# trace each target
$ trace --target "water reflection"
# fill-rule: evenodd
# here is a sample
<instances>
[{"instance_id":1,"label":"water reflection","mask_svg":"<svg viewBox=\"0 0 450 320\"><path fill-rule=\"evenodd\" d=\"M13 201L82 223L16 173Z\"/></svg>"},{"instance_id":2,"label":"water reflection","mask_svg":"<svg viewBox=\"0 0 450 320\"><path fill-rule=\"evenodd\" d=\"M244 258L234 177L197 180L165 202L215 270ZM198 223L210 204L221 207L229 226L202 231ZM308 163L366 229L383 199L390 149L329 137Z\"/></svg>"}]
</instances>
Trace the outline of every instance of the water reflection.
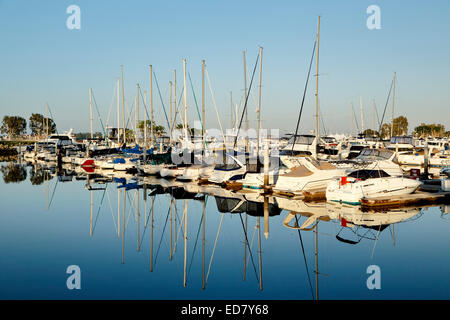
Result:
<instances>
[{"instance_id":1,"label":"water reflection","mask_svg":"<svg viewBox=\"0 0 450 320\"><path fill-rule=\"evenodd\" d=\"M349 248L356 248L364 242L369 243L371 248L367 256L374 260L381 234L388 233L392 246L396 246L398 225L418 220L423 216L423 208L406 208L381 212L373 211L364 212L358 207L321 202L317 203L278 197L266 197L252 192L244 193L232 191L213 185L201 185L162 179L153 176L139 177L117 172L104 172L68 166L56 167L36 163L28 167L31 185L43 184L47 199L46 208L49 209L61 182L83 184L86 197L86 202L89 220L85 219L86 232L100 246L112 243L121 251L112 261L120 265L136 264L136 254L144 258L149 272L173 279L185 289L198 284L204 290L218 285L216 281L209 283L216 270L221 270L238 266L241 274L225 273L228 282L244 282L254 290L262 292L266 286L274 285L274 272L279 273L273 263L274 249L284 254L283 247L294 244L296 258L301 264L282 265L284 270L291 270L295 273L305 270L307 289L312 299L319 299L319 280L325 275L319 265L326 253L319 254L319 249L326 238ZM8 176L18 172L18 183L27 177L27 167L17 164L2 165L2 172L6 183L4 171L8 170ZM289 244L280 242L280 233L294 237ZM448 219L449 206L441 206L441 219ZM181 273L167 274L170 265L180 267ZM324 232L333 237L323 237ZM271 278L265 279L269 273Z\"/></svg>"},{"instance_id":2,"label":"water reflection","mask_svg":"<svg viewBox=\"0 0 450 320\"><path fill-rule=\"evenodd\" d=\"M3 178L4 183L18 183L27 179L27 172L25 166L21 164L12 162L7 163L9 164L3 165L1 166L0 171L2 172Z\"/></svg>"}]
</instances>

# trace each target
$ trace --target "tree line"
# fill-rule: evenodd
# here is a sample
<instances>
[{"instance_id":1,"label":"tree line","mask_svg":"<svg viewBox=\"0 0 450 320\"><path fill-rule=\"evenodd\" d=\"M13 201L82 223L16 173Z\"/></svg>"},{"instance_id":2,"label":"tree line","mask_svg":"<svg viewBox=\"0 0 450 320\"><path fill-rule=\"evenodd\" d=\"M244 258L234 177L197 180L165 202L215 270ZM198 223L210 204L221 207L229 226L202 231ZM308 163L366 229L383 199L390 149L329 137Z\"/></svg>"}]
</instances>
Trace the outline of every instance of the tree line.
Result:
<instances>
[{"instance_id":1,"label":"tree line","mask_svg":"<svg viewBox=\"0 0 450 320\"><path fill-rule=\"evenodd\" d=\"M418 138L431 137L450 137L450 131L445 131L445 126L441 124L428 124L422 123L413 129L412 135ZM399 116L393 120L394 126L392 132L392 136L400 136L408 134L408 119L403 116ZM381 139L391 139L391 131L392 123L385 123L381 126ZM369 137L378 137L380 134L377 130L370 129L366 129L363 133L364 136Z\"/></svg>"},{"instance_id":2,"label":"tree line","mask_svg":"<svg viewBox=\"0 0 450 320\"><path fill-rule=\"evenodd\" d=\"M49 118L37 113L33 113L28 119L28 123L31 135L36 136L40 136L44 134L49 134L56 133L56 125L53 119ZM23 135L27 133L27 120L19 116L4 116L2 122L0 129L0 133L7 135L9 139Z\"/></svg>"}]
</instances>

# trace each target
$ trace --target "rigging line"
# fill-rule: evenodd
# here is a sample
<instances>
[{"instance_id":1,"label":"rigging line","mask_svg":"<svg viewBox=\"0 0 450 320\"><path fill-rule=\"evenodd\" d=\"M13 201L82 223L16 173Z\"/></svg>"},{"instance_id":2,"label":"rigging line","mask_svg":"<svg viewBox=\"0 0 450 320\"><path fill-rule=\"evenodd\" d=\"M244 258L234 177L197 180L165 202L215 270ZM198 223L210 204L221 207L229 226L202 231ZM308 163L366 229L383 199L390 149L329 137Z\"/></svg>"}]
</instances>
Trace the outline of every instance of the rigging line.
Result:
<instances>
[{"instance_id":1,"label":"rigging line","mask_svg":"<svg viewBox=\"0 0 450 320\"><path fill-rule=\"evenodd\" d=\"M169 125L169 121L167 115L165 107L160 90L158 82L156 76L155 72L153 70L153 74L155 78L155 83L156 81L157 88L161 102L163 109L167 124Z\"/></svg>"},{"instance_id":2,"label":"rigging line","mask_svg":"<svg viewBox=\"0 0 450 320\"><path fill-rule=\"evenodd\" d=\"M353 107L353 103L351 106L352 107L352 111L354 118L355 122L358 132L360 132L360 131L357 118L356 119L356 114Z\"/></svg>"},{"instance_id":3,"label":"rigging line","mask_svg":"<svg viewBox=\"0 0 450 320\"><path fill-rule=\"evenodd\" d=\"M149 208L148 212L149 213L145 212L145 222L144 226L145 225L144 229L140 242L139 248L140 250L144 239L145 234L148 227L148 222L150 218L151 208Z\"/></svg>"},{"instance_id":4,"label":"rigging line","mask_svg":"<svg viewBox=\"0 0 450 320\"><path fill-rule=\"evenodd\" d=\"M377 108L376 106L375 99L374 102L374 107L376 115L378 125L380 125L380 121Z\"/></svg>"},{"instance_id":5,"label":"rigging line","mask_svg":"<svg viewBox=\"0 0 450 320\"><path fill-rule=\"evenodd\" d=\"M193 260L197 245L200 231L201 229L203 219L203 215L202 214L201 219L199 225L198 231L197 233L196 240L194 246L188 271L187 273L187 277L189 276L192 265Z\"/></svg>"},{"instance_id":6,"label":"rigging line","mask_svg":"<svg viewBox=\"0 0 450 320\"><path fill-rule=\"evenodd\" d=\"M109 110L108 115L106 122L106 127L108 127L108 124L111 113L115 98L116 98L115 94L117 87L117 83L114 87L114 89L112 99Z\"/></svg>"},{"instance_id":7,"label":"rigging line","mask_svg":"<svg viewBox=\"0 0 450 320\"><path fill-rule=\"evenodd\" d=\"M212 88L210 79L208 71L206 65L205 66L205 70L208 82L208 85L210 90L211 96L216 113L218 121L222 135L224 145L226 142L226 141L222 125L218 111L215 99L213 90Z\"/></svg>"},{"instance_id":8,"label":"rigging line","mask_svg":"<svg viewBox=\"0 0 450 320\"><path fill-rule=\"evenodd\" d=\"M209 277L210 269L214 255L218 238L220 231L224 215L224 213L222 213L221 219L219 225L214 244L213 249L211 256L210 263L209 261L208 271L206 277L205 283L207 283L208 277Z\"/></svg>"},{"instance_id":9,"label":"rigging line","mask_svg":"<svg viewBox=\"0 0 450 320\"><path fill-rule=\"evenodd\" d=\"M183 85L180 96L178 103L178 104L175 109L173 122L172 123L172 131L177 128L174 128L176 121L176 117L179 112L179 108L181 104L181 101L183 97L184 90L184 86ZM172 135L172 132L171 133Z\"/></svg>"},{"instance_id":10,"label":"rigging line","mask_svg":"<svg viewBox=\"0 0 450 320\"><path fill-rule=\"evenodd\" d=\"M372 252L371 259L373 259L374 252L376 245L377 244L379 235L381 231L381 226L380 224L378 232L376 236L376 238L374 242L374 244Z\"/></svg>"},{"instance_id":11,"label":"rigging line","mask_svg":"<svg viewBox=\"0 0 450 320\"><path fill-rule=\"evenodd\" d=\"M103 204L104 197L106 192L106 187L104 190L100 204L98 208L98 210L95 221L94 222L92 233L94 233L97 222L99 216L100 210Z\"/></svg>"},{"instance_id":12,"label":"rigging line","mask_svg":"<svg viewBox=\"0 0 450 320\"><path fill-rule=\"evenodd\" d=\"M130 120L132 116L132 114L134 110L134 101L131 106L130 111L127 122L126 123L124 130L126 131L126 129L128 126Z\"/></svg>"},{"instance_id":13,"label":"rigging line","mask_svg":"<svg viewBox=\"0 0 450 320\"><path fill-rule=\"evenodd\" d=\"M385 114L389 100L391 93L393 85L393 81L395 80L392 80L391 85L386 102L382 117L379 128L379 135L378 139L382 138L381 137L381 130L384 119Z\"/></svg>"},{"instance_id":14,"label":"rigging line","mask_svg":"<svg viewBox=\"0 0 450 320\"><path fill-rule=\"evenodd\" d=\"M245 98L245 102L240 121L236 136L234 141L233 148L233 150L236 146L237 139L242 123L244 117L245 111L247 108L248 99L250 94L253 82L254 77L258 63L259 59L259 53L258 53L256 61L252 75L251 80L248 91L247 95Z\"/></svg>"},{"instance_id":15,"label":"rigging line","mask_svg":"<svg viewBox=\"0 0 450 320\"><path fill-rule=\"evenodd\" d=\"M325 136L327 136L327 132L325 126L323 118L324 120L324 118L321 111L320 106L320 102L319 104L319 113L321 120L323 129Z\"/></svg>"},{"instance_id":16,"label":"rigging line","mask_svg":"<svg viewBox=\"0 0 450 320\"><path fill-rule=\"evenodd\" d=\"M52 194L50 202L48 208L50 208L52 202L56 189L57 183L58 185L58 180L56 180L55 186L53 191Z\"/></svg>"},{"instance_id":17,"label":"rigging line","mask_svg":"<svg viewBox=\"0 0 450 320\"><path fill-rule=\"evenodd\" d=\"M112 207L110 197L108 192L107 195L108 201L110 208L111 214L112 216L115 229L116 230L117 230L117 226L114 215Z\"/></svg>"},{"instance_id":18,"label":"rigging line","mask_svg":"<svg viewBox=\"0 0 450 320\"><path fill-rule=\"evenodd\" d=\"M59 134L57 128L55 121L53 120L54 118L52 114L51 109L48 104L47 102L47 107L50 113L51 119L55 125L55 129L57 134Z\"/></svg>"},{"instance_id":19,"label":"rigging line","mask_svg":"<svg viewBox=\"0 0 450 320\"><path fill-rule=\"evenodd\" d=\"M251 249L253 248L253 246L254 240L257 228L256 225L253 229L253 232L251 240L248 246L250 250ZM245 262L246 269L248 267L248 263L250 260L249 258L248 261L246 257ZM247 232L248 232L248 228L247 230L244 231Z\"/></svg>"},{"instance_id":20,"label":"rigging line","mask_svg":"<svg viewBox=\"0 0 450 320\"><path fill-rule=\"evenodd\" d=\"M201 118L199 109L195 93L192 82L191 77L189 71L188 74L190 82L193 95L195 103L198 116L201 126L202 130L206 135L206 132L203 126L203 123ZM205 143L205 147L207 148L208 147L207 144L206 139L204 139Z\"/></svg>"},{"instance_id":21,"label":"rigging line","mask_svg":"<svg viewBox=\"0 0 450 320\"><path fill-rule=\"evenodd\" d=\"M158 253L159 253L162 242L163 236L165 232L168 219L169 217L170 209L169 207L167 214L165 222L161 236L160 241L158 245L157 253L156 254L154 263L156 266L157 256L158 258Z\"/></svg>"},{"instance_id":22,"label":"rigging line","mask_svg":"<svg viewBox=\"0 0 450 320\"><path fill-rule=\"evenodd\" d=\"M195 106L196 104L196 109L199 120L201 124L202 131L204 130L202 121L200 113L198 106L198 104L195 93L192 82L191 77L189 72L188 71L188 75L191 87L192 93L194 98Z\"/></svg>"},{"instance_id":23,"label":"rigging line","mask_svg":"<svg viewBox=\"0 0 450 320\"><path fill-rule=\"evenodd\" d=\"M103 133L105 137L107 140L108 142L108 140L105 130L102 119L99 112L95 97L92 89L92 98L93 98L97 113L98 116L102 127ZM108 144L109 146L109 143Z\"/></svg>"},{"instance_id":24,"label":"rigging line","mask_svg":"<svg viewBox=\"0 0 450 320\"><path fill-rule=\"evenodd\" d=\"M144 105L144 109L146 113L147 117L147 121L150 121L151 123L151 118L148 113L147 108L144 97L143 98L142 92L140 86L139 89L140 95L141 97ZM154 141L156 141L155 128L153 132L150 133L153 135ZM148 124L144 123L144 127L145 126ZM154 123L153 123L154 125L156 124Z\"/></svg>"},{"instance_id":25,"label":"rigging line","mask_svg":"<svg viewBox=\"0 0 450 320\"><path fill-rule=\"evenodd\" d=\"M304 246L301 234L300 229L297 229L301 246L302 251L304 259L306 271L308 276L308 280L312 296L312 297L314 301L314 295L311 281L310 276L309 269L307 263L304 247ZM298 218L296 214L295 216L296 220L296 224L298 225Z\"/></svg>"},{"instance_id":26,"label":"rigging line","mask_svg":"<svg viewBox=\"0 0 450 320\"><path fill-rule=\"evenodd\" d=\"M183 219L180 221L176 207L175 205L175 214L178 219L180 223L180 224L177 235L176 236L176 241L178 241L180 233L180 231L183 231L184 234L184 232L182 228L183 227L184 219ZM183 215L184 217L184 214Z\"/></svg>"},{"instance_id":27,"label":"rigging line","mask_svg":"<svg viewBox=\"0 0 450 320\"><path fill-rule=\"evenodd\" d=\"M259 281L256 269L253 258L252 252L248 242L247 233L246 235L244 224L242 219L242 215L243 214L239 213L240 219L244 233L245 238L248 250L249 250L250 255L253 267L255 272L256 280Z\"/></svg>"},{"instance_id":28,"label":"rigging line","mask_svg":"<svg viewBox=\"0 0 450 320\"><path fill-rule=\"evenodd\" d=\"M304 89L304 91L302 99L301 106L298 119L297 122L294 138L294 142L292 148L292 153L295 144L296 138L296 136L298 132L300 122L303 110L306 93L311 71L313 60L315 54L315 50L317 42L318 41L314 41L314 44L311 58L308 73Z\"/></svg>"},{"instance_id":29,"label":"rigging line","mask_svg":"<svg viewBox=\"0 0 450 320\"><path fill-rule=\"evenodd\" d=\"M130 197L128 193L126 193L128 199L130 204L128 215L126 223L126 226L125 227L129 226L128 225L129 220L131 215L131 211L134 206L134 201L135 197L134 195L132 203ZM126 192L126 190L123 191Z\"/></svg>"}]
</instances>

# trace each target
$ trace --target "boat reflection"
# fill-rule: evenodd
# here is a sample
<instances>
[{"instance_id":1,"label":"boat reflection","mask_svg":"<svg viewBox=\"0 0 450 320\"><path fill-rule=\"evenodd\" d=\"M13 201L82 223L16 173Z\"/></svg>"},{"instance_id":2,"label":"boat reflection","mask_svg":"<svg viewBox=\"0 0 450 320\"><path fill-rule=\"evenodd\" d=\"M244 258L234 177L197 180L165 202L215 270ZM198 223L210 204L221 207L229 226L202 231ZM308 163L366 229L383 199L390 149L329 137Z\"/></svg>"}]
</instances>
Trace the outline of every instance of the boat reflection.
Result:
<instances>
[{"instance_id":1,"label":"boat reflection","mask_svg":"<svg viewBox=\"0 0 450 320\"><path fill-rule=\"evenodd\" d=\"M183 276L178 279L184 288L196 282L193 273L201 274L201 289L206 290L214 270L214 264L224 252L220 244L228 240L227 247L237 244L240 249L232 254L242 266L241 280L254 284L259 290L263 290L264 259L271 254L264 254L262 234L269 240L269 224L276 222L277 232L282 223L281 232L297 232L299 241L294 247L300 246L312 299L319 299L319 264L319 224L324 227L326 222L330 222L338 226L332 241L354 246L365 240L373 240L372 258L381 233L388 228L392 235L392 241L395 246L395 225L420 218L423 211L419 208L398 209L381 212L372 211L364 212L360 207L321 202L307 202L279 197L267 197L255 192L232 191L215 185L202 185L171 180L151 176L141 177L121 172L109 171L63 165L59 168L35 162L27 175L32 184L43 184L44 196L47 192L47 211L50 206L59 182L70 182L82 184L89 198L89 231L89 237L95 239L98 222L102 221L102 238L110 232L112 237L118 241L117 263L129 263L134 246L136 254L144 256L149 272L162 273L172 265L182 266ZM308 264L312 257L314 261L315 291ZM25 166L14 167L8 164L1 171L12 170L27 170ZM308 258L306 246L314 246L314 255ZM304 232L313 231L312 243L306 243L312 239L304 237ZM441 208L443 220L449 211L448 205ZM238 231L238 236L226 239L227 233ZM227 222L233 219L234 230L227 229ZM279 232L270 236L276 241ZM98 218L103 213L109 220ZM201 257L195 252L202 250ZM52 186L49 182L55 177Z\"/></svg>"}]
</instances>

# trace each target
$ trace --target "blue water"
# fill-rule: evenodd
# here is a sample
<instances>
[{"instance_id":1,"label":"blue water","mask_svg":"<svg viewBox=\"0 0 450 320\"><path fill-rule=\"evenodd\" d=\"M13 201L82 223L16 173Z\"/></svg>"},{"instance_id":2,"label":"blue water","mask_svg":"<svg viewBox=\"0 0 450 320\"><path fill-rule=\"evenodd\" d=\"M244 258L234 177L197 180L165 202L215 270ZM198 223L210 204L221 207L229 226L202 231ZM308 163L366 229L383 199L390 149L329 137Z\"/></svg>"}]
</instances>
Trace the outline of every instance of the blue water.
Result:
<instances>
[{"instance_id":1,"label":"blue water","mask_svg":"<svg viewBox=\"0 0 450 320\"><path fill-rule=\"evenodd\" d=\"M380 231L377 239L377 231L361 227L343 228L338 219L321 219L316 229L301 232L305 255L303 253L298 231L287 228L282 223L289 211L285 210L269 218L269 236L265 238L263 210L259 210L260 218L243 213L219 212L215 197L205 197L205 268L206 287L202 290L203 261L202 238L203 234L202 215L204 202L200 199L174 200L173 217L177 214L177 225L172 221L172 249L177 237L177 247L170 261L170 194L147 196L146 211L143 190L126 190L125 234L122 239L122 204L124 191L120 191L120 235L117 229L117 183L93 184L106 190L87 191L85 180L59 181L54 175L50 180L33 185L30 181L33 166L23 167L27 174L13 182L8 175L11 164L0 163L4 180L0 176L0 189L2 207L0 215L0 299L291 299L329 299L449 299L450 259L447 247L450 242L450 216L440 207L417 209L417 213ZM66 268L71 265L78 265L81 271L81 289L68 290ZM370 264L380 266L381 289L368 290L366 281L369 276L365 271ZM244 265L245 239L243 225L248 224L247 236L252 253L247 252L247 263L244 282ZM185 256L184 225L180 228L185 205L187 205L187 244ZM356 244L345 243L337 240L336 235L355 240ZM153 240L150 220L153 197ZM139 219L136 214L136 197L139 197ZM298 216L300 225L307 219L304 214ZM91 192L93 199L91 224ZM184 270L186 270L186 284L184 287ZM259 219L260 229L255 229ZM316 266L318 272L316 289ZM315 261L317 251L317 267Z\"/></svg>"}]
</instances>

